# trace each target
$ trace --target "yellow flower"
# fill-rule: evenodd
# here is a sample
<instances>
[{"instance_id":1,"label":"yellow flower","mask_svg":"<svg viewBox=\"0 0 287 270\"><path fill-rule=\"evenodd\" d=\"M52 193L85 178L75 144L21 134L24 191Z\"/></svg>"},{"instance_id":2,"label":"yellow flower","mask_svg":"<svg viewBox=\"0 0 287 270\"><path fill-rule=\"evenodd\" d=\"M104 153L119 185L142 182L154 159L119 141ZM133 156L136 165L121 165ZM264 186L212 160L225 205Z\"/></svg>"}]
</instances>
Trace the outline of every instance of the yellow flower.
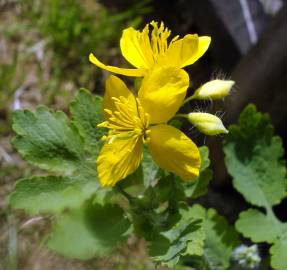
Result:
<instances>
[{"instance_id":1,"label":"yellow flower","mask_svg":"<svg viewBox=\"0 0 287 270\"><path fill-rule=\"evenodd\" d=\"M126 86L122 80L115 76L110 76L106 82L106 91L103 101L104 115L107 120L98 126L110 129L108 135L103 137L106 141L97 160L97 168L101 185L104 186L114 186L116 183L135 171L138 167L141 161L143 154L143 145L147 144L150 152L156 163L164 170L175 173L184 180L191 180L198 176L201 161L199 151L196 145L183 133L179 130L167 124L167 121L173 117L181 105L185 97L189 82L188 74L183 70L171 67L157 68L151 72L143 79L142 84L137 96L134 95Z\"/></svg>"},{"instance_id":2,"label":"yellow flower","mask_svg":"<svg viewBox=\"0 0 287 270\"><path fill-rule=\"evenodd\" d=\"M112 66L108 66L99 61L93 54L89 54L89 59L92 63L101 68L117 74L139 77L145 76L152 68L159 66L170 66L180 68L193 64L195 62L205 53L209 46L211 39L207 36L200 37L195 34L193 35L189 34L180 39L179 36L174 37L169 43L168 39L171 33L164 25L161 21L159 28L157 22L152 21L151 23L146 25L142 32L138 31L131 27L124 30L120 41L120 45L122 54L130 64L136 67L136 69L126 69ZM150 24L153 28L150 34Z\"/></svg>"}]
</instances>

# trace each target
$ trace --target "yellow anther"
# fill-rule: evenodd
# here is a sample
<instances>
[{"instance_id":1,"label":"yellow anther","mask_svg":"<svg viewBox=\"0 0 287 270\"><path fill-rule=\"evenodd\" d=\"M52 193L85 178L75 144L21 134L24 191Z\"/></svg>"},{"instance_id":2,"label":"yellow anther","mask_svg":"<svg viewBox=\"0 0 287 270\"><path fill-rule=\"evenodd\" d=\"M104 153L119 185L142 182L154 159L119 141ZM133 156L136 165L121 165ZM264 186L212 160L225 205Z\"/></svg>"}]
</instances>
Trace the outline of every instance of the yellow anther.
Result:
<instances>
[{"instance_id":1,"label":"yellow anther","mask_svg":"<svg viewBox=\"0 0 287 270\"><path fill-rule=\"evenodd\" d=\"M143 138L143 142L145 143L149 143L150 141L150 137L146 138Z\"/></svg>"},{"instance_id":2,"label":"yellow anther","mask_svg":"<svg viewBox=\"0 0 287 270\"><path fill-rule=\"evenodd\" d=\"M139 128L135 128L134 131L136 134L141 135L142 134L142 130Z\"/></svg>"},{"instance_id":3,"label":"yellow anther","mask_svg":"<svg viewBox=\"0 0 287 270\"><path fill-rule=\"evenodd\" d=\"M109 122L107 121L105 121L97 125L97 127L108 127Z\"/></svg>"},{"instance_id":4,"label":"yellow anther","mask_svg":"<svg viewBox=\"0 0 287 270\"><path fill-rule=\"evenodd\" d=\"M102 141L105 141L109 138L105 135L103 135L101 138Z\"/></svg>"},{"instance_id":5,"label":"yellow anther","mask_svg":"<svg viewBox=\"0 0 287 270\"><path fill-rule=\"evenodd\" d=\"M108 109L104 109L104 113L105 112L108 114L112 115L112 111Z\"/></svg>"},{"instance_id":6,"label":"yellow anther","mask_svg":"<svg viewBox=\"0 0 287 270\"><path fill-rule=\"evenodd\" d=\"M112 100L116 102L120 102L120 100L119 99L115 97L111 97Z\"/></svg>"}]
</instances>

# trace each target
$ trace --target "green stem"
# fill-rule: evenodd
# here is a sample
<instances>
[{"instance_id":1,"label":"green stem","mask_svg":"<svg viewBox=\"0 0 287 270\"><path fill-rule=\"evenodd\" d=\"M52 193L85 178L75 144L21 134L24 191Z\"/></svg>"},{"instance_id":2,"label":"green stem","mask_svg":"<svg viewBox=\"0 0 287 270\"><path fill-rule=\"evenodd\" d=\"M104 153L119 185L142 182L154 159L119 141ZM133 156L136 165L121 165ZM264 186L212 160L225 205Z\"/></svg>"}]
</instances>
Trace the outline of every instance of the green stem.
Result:
<instances>
[{"instance_id":1,"label":"green stem","mask_svg":"<svg viewBox=\"0 0 287 270\"><path fill-rule=\"evenodd\" d=\"M173 117L175 118L179 118L177 117L184 118L188 119L188 114L177 114Z\"/></svg>"},{"instance_id":2,"label":"green stem","mask_svg":"<svg viewBox=\"0 0 287 270\"><path fill-rule=\"evenodd\" d=\"M133 198L130 194L123 190L123 188L118 184L116 184L115 189L121 194L132 204L134 201L134 196Z\"/></svg>"},{"instance_id":3,"label":"green stem","mask_svg":"<svg viewBox=\"0 0 287 270\"><path fill-rule=\"evenodd\" d=\"M190 101L195 99L195 96L191 95L193 96L188 97L185 101L184 99L183 105L184 105Z\"/></svg>"},{"instance_id":4,"label":"green stem","mask_svg":"<svg viewBox=\"0 0 287 270\"><path fill-rule=\"evenodd\" d=\"M281 226L281 222L276 216L273 211L272 207L267 203L266 202L265 207L267 216L268 216L273 220L275 227L276 225L276 229L277 229L279 234L283 233L282 232Z\"/></svg>"}]
</instances>

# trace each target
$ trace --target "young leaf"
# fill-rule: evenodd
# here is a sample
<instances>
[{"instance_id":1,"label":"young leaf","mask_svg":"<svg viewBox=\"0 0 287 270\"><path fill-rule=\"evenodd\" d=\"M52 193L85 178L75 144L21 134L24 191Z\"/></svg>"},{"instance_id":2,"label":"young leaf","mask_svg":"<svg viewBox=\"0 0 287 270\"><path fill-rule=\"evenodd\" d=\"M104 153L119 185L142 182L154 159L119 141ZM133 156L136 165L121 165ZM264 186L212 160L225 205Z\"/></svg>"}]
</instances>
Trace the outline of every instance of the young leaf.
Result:
<instances>
[{"instance_id":1,"label":"young leaf","mask_svg":"<svg viewBox=\"0 0 287 270\"><path fill-rule=\"evenodd\" d=\"M241 114L237 125L230 126L229 133L226 138L224 150L226 156L225 159L228 171L233 177L233 182L235 187L245 198L251 204L263 207L267 205L272 206L279 203L286 194L286 169L282 160L284 152L281 139L273 134L273 129L268 116L257 112L254 105L248 105Z\"/></svg>"},{"instance_id":2,"label":"young leaf","mask_svg":"<svg viewBox=\"0 0 287 270\"><path fill-rule=\"evenodd\" d=\"M61 214L54 225L51 235L48 241L48 247L53 250L67 257L85 260L89 259L95 256L100 256L105 255L111 251L119 242L126 239L130 230L130 224L123 211L119 206L106 204L105 206L96 204L85 208L77 209L70 212Z\"/></svg>"},{"instance_id":3,"label":"young leaf","mask_svg":"<svg viewBox=\"0 0 287 270\"><path fill-rule=\"evenodd\" d=\"M67 208L76 208L83 204L83 202L89 198L98 188L98 182L94 181L97 179L90 179L93 181L89 181L76 177L46 176L42 177L41 176L23 179L17 182L15 190L11 194L9 200L11 207L19 209L25 209L26 213L33 214L46 213L48 212L57 213Z\"/></svg>"},{"instance_id":4,"label":"young leaf","mask_svg":"<svg viewBox=\"0 0 287 270\"><path fill-rule=\"evenodd\" d=\"M194 205L189 211L190 215L197 218L201 218L203 221L203 229L205 234L204 253L204 258L209 268L207 269L225 270L229 268L232 251L238 244L238 235L234 229L227 222L224 217L218 215L216 211L212 209L205 210L202 206L198 205Z\"/></svg>"},{"instance_id":5,"label":"young leaf","mask_svg":"<svg viewBox=\"0 0 287 270\"><path fill-rule=\"evenodd\" d=\"M239 218L236 222L236 229L240 232L246 237L251 238L253 242L264 242L273 243L276 239L281 233L277 221L272 218L272 216L263 214L263 213L255 209L248 209L248 210L241 212Z\"/></svg>"},{"instance_id":6,"label":"young leaf","mask_svg":"<svg viewBox=\"0 0 287 270\"><path fill-rule=\"evenodd\" d=\"M72 102L70 106L70 110L72 114L73 123L75 124L78 129L80 134L84 138L86 150L87 150L95 155L99 152L99 149L102 144L101 139L105 132L104 128L98 128L97 125L103 121L101 102L102 104L102 98L98 96L93 96L89 91L84 89L80 89L76 97Z\"/></svg>"},{"instance_id":7,"label":"young leaf","mask_svg":"<svg viewBox=\"0 0 287 270\"><path fill-rule=\"evenodd\" d=\"M209 155L209 151L208 147L204 146L203 146L199 148L201 157L201 163L200 174L197 180L196 181L184 183L184 189L186 196L186 197L193 198L197 198L206 194L208 190L208 185L210 181L212 178L212 171L208 168L210 165Z\"/></svg>"},{"instance_id":8,"label":"young leaf","mask_svg":"<svg viewBox=\"0 0 287 270\"><path fill-rule=\"evenodd\" d=\"M17 135L12 141L13 145L26 161L41 168L46 170L70 173L76 171L83 159L83 143L77 131L73 127L69 125L66 115L62 112L51 112L47 107L39 106L34 113L28 110L18 110L14 112L13 119L13 128Z\"/></svg>"}]
</instances>

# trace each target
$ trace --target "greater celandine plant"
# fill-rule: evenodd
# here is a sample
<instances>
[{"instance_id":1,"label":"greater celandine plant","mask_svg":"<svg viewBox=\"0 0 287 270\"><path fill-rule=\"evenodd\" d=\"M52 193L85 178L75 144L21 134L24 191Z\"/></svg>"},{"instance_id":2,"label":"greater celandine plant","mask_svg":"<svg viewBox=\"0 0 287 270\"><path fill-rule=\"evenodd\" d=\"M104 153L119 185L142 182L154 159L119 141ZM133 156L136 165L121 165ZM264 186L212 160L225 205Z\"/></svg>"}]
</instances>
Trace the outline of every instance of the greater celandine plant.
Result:
<instances>
[{"instance_id":1,"label":"greater celandine plant","mask_svg":"<svg viewBox=\"0 0 287 270\"><path fill-rule=\"evenodd\" d=\"M236 225L237 230L256 243L266 242L272 245L270 249L271 265L277 270L286 270L287 226L276 217L272 208L286 196L286 169L282 162L283 148L279 137L274 136L268 117L257 112L254 106L247 107L242 114L238 123L227 130L218 116L204 112L192 111L183 115L177 111L190 100L214 100L226 97L234 85L234 81L215 79L205 83L186 99L186 93L190 83L189 76L183 68L194 63L207 51L211 38L191 35L169 39L171 32L161 23L151 22L141 32L130 27L124 30L120 43L123 56L137 68L131 69L103 65L94 55L90 55L90 61L99 67L114 73L140 78L140 86L133 90L128 88L122 79L111 74L107 79L104 97L95 96L87 90L81 88L70 106L70 118L62 111L53 111L44 106L39 106L34 112L27 110L14 111L13 127L16 134L11 143L26 161L44 171L40 176L31 176L19 180L9 198L10 206L15 209L23 209L30 215L53 215L53 226L45 242L50 249L69 258L85 260L109 254L132 234L146 240L150 257L157 263L171 267L184 264L200 270L255 269L259 264L268 265L269 258L262 262L256 246L242 248L237 231L214 208L206 209L198 204L186 204L207 193L212 174L206 145L199 147L179 129L178 119L186 119L201 132L206 135L226 134L224 149L228 171L234 177L233 185L251 205L263 208L265 212L252 208L241 213Z\"/></svg>"}]
</instances>

